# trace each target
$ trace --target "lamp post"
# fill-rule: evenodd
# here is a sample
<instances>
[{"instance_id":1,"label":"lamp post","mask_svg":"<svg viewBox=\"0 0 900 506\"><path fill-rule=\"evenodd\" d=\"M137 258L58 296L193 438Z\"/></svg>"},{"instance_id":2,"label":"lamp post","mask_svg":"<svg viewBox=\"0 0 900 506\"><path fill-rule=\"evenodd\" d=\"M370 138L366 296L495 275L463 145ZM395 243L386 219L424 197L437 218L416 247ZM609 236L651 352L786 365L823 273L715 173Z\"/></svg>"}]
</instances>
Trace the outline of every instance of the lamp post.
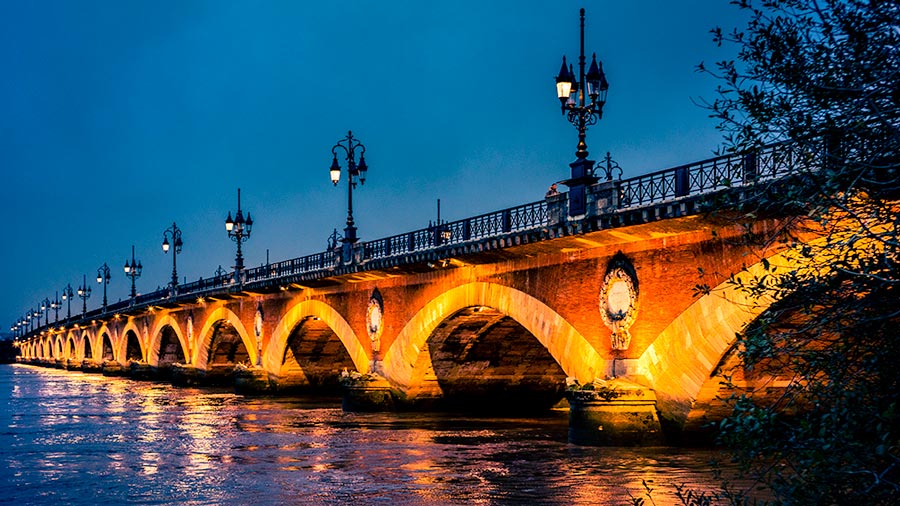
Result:
<instances>
[{"instance_id":1,"label":"lamp post","mask_svg":"<svg viewBox=\"0 0 900 506\"><path fill-rule=\"evenodd\" d=\"M135 280L141 276L142 270L142 266L141 262L135 260L135 248L132 244L132 256L130 264L127 259L124 266L124 272L127 277L131 278L131 293L132 305L136 296L136 289Z\"/></svg>"},{"instance_id":2,"label":"lamp post","mask_svg":"<svg viewBox=\"0 0 900 506\"><path fill-rule=\"evenodd\" d=\"M79 297L83 299L83 318L86 314L86 299L90 298L92 289L86 282L86 275L83 275L83 284L77 289L77 293Z\"/></svg>"},{"instance_id":3,"label":"lamp post","mask_svg":"<svg viewBox=\"0 0 900 506\"><path fill-rule=\"evenodd\" d=\"M33 320L35 323L34 330L38 330L40 328L41 324L40 322L41 318L41 314L40 310L36 310L32 309L32 312Z\"/></svg>"},{"instance_id":4,"label":"lamp post","mask_svg":"<svg viewBox=\"0 0 900 506\"><path fill-rule=\"evenodd\" d=\"M69 283L66 287L62 289L62 300L67 302L67 315L66 322L71 318L71 302L74 295L73 290Z\"/></svg>"},{"instance_id":5,"label":"lamp post","mask_svg":"<svg viewBox=\"0 0 900 506\"><path fill-rule=\"evenodd\" d=\"M111 279L111 270L106 262L97 270L97 282L103 285L103 298L102 307L104 313L107 309L107 287Z\"/></svg>"},{"instance_id":6,"label":"lamp post","mask_svg":"<svg viewBox=\"0 0 900 506\"><path fill-rule=\"evenodd\" d=\"M45 325L49 326L49 312L51 308L51 302L49 298L45 298L41 303L40 309L44 312L44 319Z\"/></svg>"},{"instance_id":7,"label":"lamp post","mask_svg":"<svg viewBox=\"0 0 900 506\"><path fill-rule=\"evenodd\" d=\"M175 295L178 282L177 271L177 255L181 252L183 244L181 231L174 222L172 226L164 231L164 239L162 243L163 252L167 254L171 246L173 253L172 289L172 295ZM170 236L172 240L172 244L170 245L169 240Z\"/></svg>"},{"instance_id":8,"label":"lamp post","mask_svg":"<svg viewBox=\"0 0 900 506\"><path fill-rule=\"evenodd\" d=\"M367 165L364 158L365 146L357 139L353 138L352 131L348 131L347 136L332 147L333 159L330 169L330 179L336 187L340 179L341 171L337 156L338 148L342 149L346 155L348 178L348 215L342 243L353 245L358 239L353 217L353 202L352 193L358 182L364 184L367 172ZM357 149L361 150L358 166L355 159Z\"/></svg>"},{"instance_id":9,"label":"lamp post","mask_svg":"<svg viewBox=\"0 0 900 506\"><path fill-rule=\"evenodd\" d=\"M30 311L26 313L25 318L26 321L29 328L29 332L33 331L34 327L33 322L34 324L33 315L34 312L32 308Z\"/></svg>"},{"instance_id":10,"label":"lamp post","mask_svg":"<svg viewBox=\"0 0 900 506\"><path fill-rule=\"evenodd\" d=\"M230 210L225 222L225 227L229 238L236 242L237 246L237 250L235 264L235 281L239 282L241 278L241 273L244 267L241 244L250 238L253 222L252 217L248 211L246 220L244 219L241 207L240 192L240 188L238 188L238 206L233 221Z\"/></svg>"},{"instance_id":11,"label":"lamp post","mask_svg":"<svg viewBox=\"0 0 900 506\"><path fill-rule=\"evenodd\" d=\"M571 178L561 182L569 187L569 216L583 215L586 210L585 199L585 185L596 183L593 166L595 162L587 159L588 153L585 140L587 127L595 124L602 116L602 109L606 101L608 82L602 68L602 63L598 63L594 53L589 70L585 73L584 35L585 11L582 7L580 11L580 42L579 73L577 82L571 65L567 66L565 55L559 74L556 78L557 96L561 103L562 112L578 130L577 160L570 164Z\"/></svg>"},{"instance_id":12,"label":"lamp post","mask_svg":"<svg viewBox=\"0 0 900 506\"><path fill-rule=\"evenodd\" d=\"M58 323L58 317L59 311L61 307L61 302L59 298L59 291L55 292L55 297L53 301L51 301L51 308L54 309L55 315L54 324Z\"/></svg>"}]
</instances>

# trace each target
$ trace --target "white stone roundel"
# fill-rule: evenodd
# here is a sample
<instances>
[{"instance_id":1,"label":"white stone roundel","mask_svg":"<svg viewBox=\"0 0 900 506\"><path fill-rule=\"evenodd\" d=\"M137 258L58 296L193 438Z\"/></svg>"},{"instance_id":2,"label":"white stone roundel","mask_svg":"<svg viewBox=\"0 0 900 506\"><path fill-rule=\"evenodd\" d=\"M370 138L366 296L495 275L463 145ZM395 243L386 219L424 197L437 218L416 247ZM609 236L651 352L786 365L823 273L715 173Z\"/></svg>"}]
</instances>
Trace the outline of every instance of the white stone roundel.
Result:
<instances>
[{"instance_id":1,"label":"white stone roundel","mask_svg":"<svg viewBox=\"0 0 900 506\"><path fill-rule=\"evenodd\" d=\"M380 294L376 291L370 298L367 308L366 315L366 323L367 333L372 343L372 347L373 351L379 351L380 345L380 338L383 328L382 322L383 318L383 303L381 300Z\"/></svg>"},{"instance_id":2,"label":"white stone roundel","mask_svg":"<svg viewBox=\"0 0 900 506\"><path fill-rule=\"evenodd\" d=\"M612 348L616 350L626 350L630 343L629 327L633 324L636 316L638 296L636 282L627 265L619 261L612 264L605 277L600 292L599 302L601 318L606 326L612 330L611 340Z\"/></svg>"}]
</instances>

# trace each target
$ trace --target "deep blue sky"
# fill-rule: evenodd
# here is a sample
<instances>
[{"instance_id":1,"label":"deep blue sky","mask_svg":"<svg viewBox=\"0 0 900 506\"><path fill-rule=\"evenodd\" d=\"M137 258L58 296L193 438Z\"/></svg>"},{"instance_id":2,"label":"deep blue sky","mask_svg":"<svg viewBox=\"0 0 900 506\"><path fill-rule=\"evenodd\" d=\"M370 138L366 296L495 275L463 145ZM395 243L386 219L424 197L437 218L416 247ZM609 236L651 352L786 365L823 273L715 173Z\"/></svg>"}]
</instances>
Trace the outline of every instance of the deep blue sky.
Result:
<instances>
[{"instance_id":1,"label":"deep blue sky","mask_svg":"<svg viewBox=\"0 0 900 506\"><path fill-rule=\"evenodd\" d=\"M193 280L234 263L234 244L227 238L222 221L236 206L236 187L242 187L243 205L257 222L245 250L248 266L280 260L322 251L333 228L344 228L347 186L332 187L328 175L332 145L351 128L367 147L368 181L354 193L356 221L363 241L428 226L440 197L443 218L451 220L538 200L552 182L565 178L577 144L575 129L561 116L553 79L564 53L573 61L578 52L578 8L587 8L586 52L596 51L611 82L603 120L588 133L588 145L594 159L610 150L629 176L705 158L722 142L713 120L691 100L713 97L716 80L694 72L695 64L733 57L710 41L709 28L736 26L740 13L724 0L606 2L542 1L403 1L281 2L82 0L76 1L0 2L0 205L4 221L0 318L5 330L23 313L70 282L75 289L85 273L94 287L89 310L102 302L95 271L106 261L113 269L109 300L126 298L131 285L121 269L133 243L145 268L137 290L148 292L169 281L172 259L160 250L163 230L175 221L183 229L185 246L179 258L179 276Z\"/></svg>"}]
</instances>

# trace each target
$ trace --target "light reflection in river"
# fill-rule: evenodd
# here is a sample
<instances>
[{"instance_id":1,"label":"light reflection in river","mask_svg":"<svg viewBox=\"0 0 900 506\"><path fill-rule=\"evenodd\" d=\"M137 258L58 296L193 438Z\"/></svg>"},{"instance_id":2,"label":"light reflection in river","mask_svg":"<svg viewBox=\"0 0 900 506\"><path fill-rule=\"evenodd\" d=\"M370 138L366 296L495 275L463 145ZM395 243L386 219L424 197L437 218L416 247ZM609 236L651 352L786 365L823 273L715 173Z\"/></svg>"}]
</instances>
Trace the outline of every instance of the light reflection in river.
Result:
<instances>
[{"instance_id":1,"label":"light reflection in river","mask_svg":"<svg viewBox=\"0 0 900 506\"><path fill-rule=\"evenodd\" d=\"M533 419L476 419L433 414L345 414L336 400L245 398L224 390L180 389L166 385L22 366L0 367L0 391L7 409L2 413L0 452L6 465L0 502L20 504L307 504L382 503L394 505L443 504L631 504L627 493L643 494L642 479L654 484L656 505L673 504L675 483L708 490L715 485L708 464L715 452L666 448L639 449L579 447L566 443L567 422L565 411Z\"/></svg>"}]
</instances>

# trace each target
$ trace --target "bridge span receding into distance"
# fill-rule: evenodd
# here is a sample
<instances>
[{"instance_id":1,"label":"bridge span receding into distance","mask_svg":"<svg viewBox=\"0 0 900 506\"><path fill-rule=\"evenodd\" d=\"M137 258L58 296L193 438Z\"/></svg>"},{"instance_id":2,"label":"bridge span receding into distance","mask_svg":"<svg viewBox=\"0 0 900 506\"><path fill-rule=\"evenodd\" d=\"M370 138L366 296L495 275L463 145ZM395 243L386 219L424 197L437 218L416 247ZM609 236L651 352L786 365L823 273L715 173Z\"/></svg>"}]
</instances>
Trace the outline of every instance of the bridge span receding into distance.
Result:
<instances>
[{"instance_id":1,"label":"bridge span receding into distance","mask_svg":"<svg viewBox=\"0 0 900 506\"><path fill-rule=\"evenodd\" d=\"M733 352L735 337L773 301L751 301L727 282L732 275L753 275L782 253L776 245L749 251L740 239L747 234L765 234L782 225L782 217L760 218L748 228L728 218L730 203L750 187L782 178L810 157L792 145L778 144L750 153L723 156L626 179L607 177L583 188L582 214L572 216L572 192L550 195L537 202L370 241L336 244L324 252L172 286L28 332L20 341L21 362L113 375L165 379L181 384L233 384L243 392L341 392L347 409L421 409L539 411L568 400L572 441L594 444L658 444L665 434L696 433L723 412L719 382L726 373L747 388L778 388L781 378L743 376ZM701 277L712 290L698 297L694 290Z\"/></svg>"}]
</instances>

